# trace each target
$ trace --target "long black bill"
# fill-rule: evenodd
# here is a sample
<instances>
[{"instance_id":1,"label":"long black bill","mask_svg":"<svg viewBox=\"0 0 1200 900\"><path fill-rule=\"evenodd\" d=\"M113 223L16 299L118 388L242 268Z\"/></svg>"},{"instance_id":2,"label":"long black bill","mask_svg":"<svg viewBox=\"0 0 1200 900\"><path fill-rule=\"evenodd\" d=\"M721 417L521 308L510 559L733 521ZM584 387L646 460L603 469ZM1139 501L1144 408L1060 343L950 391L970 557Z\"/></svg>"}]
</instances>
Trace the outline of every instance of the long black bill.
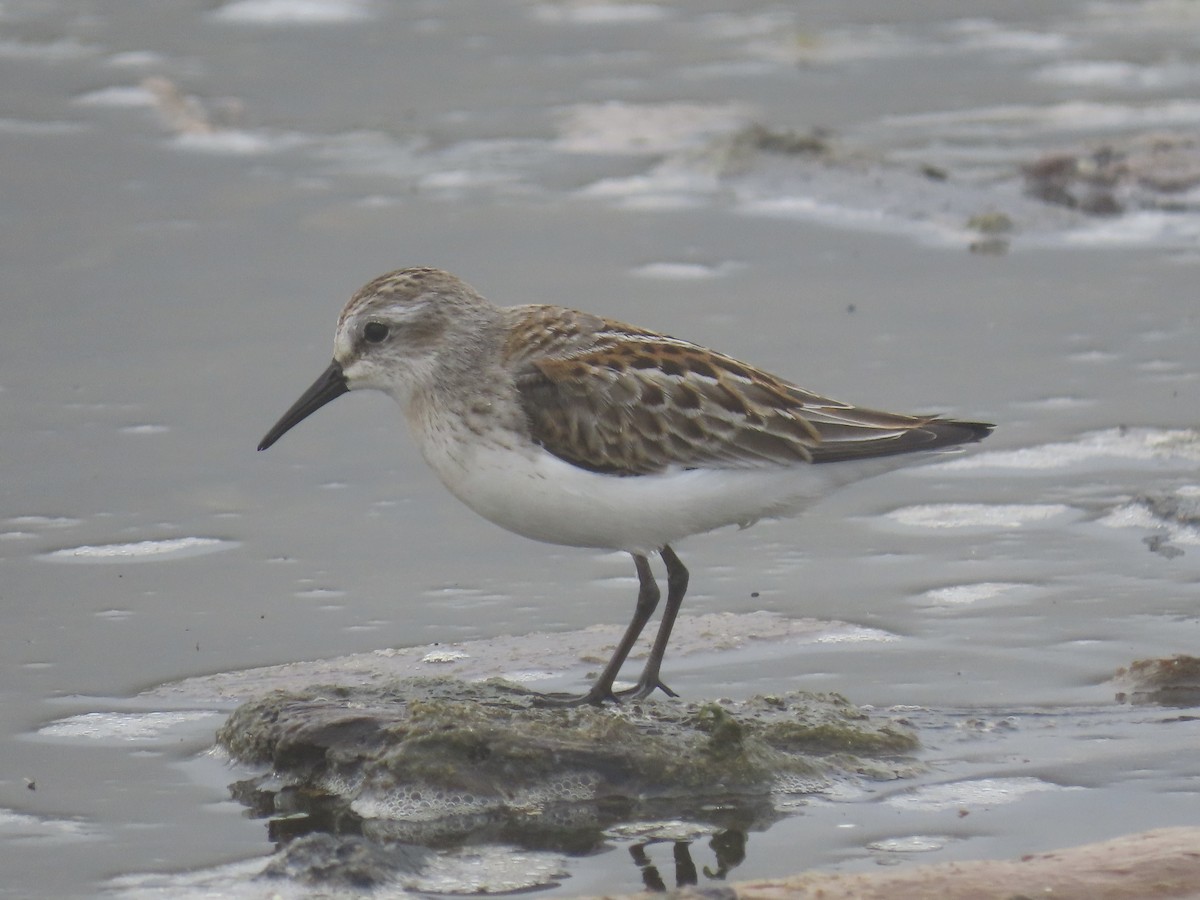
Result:
<instances>
[{"instance_id":1,"label":"long black bill","mask_svg":"<svg viewBox=\"0 0 1200 900\"><path fill-rule=\"evenodd\" d=\"M286 432L320 408L349 390L341 364L334 360L330 365L266 434L257 447L259 451L269 448Z\"/></svg>"}]
</instances>

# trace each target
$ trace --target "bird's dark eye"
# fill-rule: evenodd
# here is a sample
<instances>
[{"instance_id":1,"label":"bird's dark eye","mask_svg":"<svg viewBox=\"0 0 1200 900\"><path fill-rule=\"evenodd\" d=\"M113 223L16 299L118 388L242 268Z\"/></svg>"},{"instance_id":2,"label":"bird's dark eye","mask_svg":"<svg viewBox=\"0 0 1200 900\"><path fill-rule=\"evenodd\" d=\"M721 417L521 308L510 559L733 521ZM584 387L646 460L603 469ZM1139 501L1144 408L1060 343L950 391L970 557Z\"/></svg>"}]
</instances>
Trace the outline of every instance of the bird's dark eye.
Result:
<instances>
[{"instance_id":1,"label":"bird's dark eye","mask_svg":"<svg viewBox=\"0 0 1200 900\"><path fill-rule=\"evenodd\" d=\"M387 338L389 331L387 326L378 322L368 322L363 329L363 336L366 341L370 343L379 343Z\"/></svg>"}]
</instances>

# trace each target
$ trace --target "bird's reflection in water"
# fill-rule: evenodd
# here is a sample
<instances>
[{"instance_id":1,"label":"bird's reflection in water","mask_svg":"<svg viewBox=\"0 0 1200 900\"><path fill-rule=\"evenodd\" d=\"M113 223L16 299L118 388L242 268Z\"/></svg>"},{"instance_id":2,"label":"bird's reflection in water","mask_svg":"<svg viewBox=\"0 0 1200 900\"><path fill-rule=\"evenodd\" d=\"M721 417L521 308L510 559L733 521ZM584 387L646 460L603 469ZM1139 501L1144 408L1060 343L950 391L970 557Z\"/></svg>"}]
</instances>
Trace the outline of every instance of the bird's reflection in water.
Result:
<instances>
[{"instance_id":1,"label":"bird's reflection in water","mask_svg":"<svg viewBox=\"0 0 1200 900\"><path fill-rule=\"evenodd\" d=\"M690 852L693 841L681 840L671 841L665 838L645 841L630 846L630 855L641 871L643 883L647 890L664 892L668 889L658 867L650 857L648 850L652 845L671 843L674 872L674 888L699 884L699 872ZM728 829L717 833L710 839L709 846L715 857L716 867L705 865L702 870L705 878L711 880L723 880L728 872L744 861L747 833L739 829Z\"/></svg>"}]
</instances>

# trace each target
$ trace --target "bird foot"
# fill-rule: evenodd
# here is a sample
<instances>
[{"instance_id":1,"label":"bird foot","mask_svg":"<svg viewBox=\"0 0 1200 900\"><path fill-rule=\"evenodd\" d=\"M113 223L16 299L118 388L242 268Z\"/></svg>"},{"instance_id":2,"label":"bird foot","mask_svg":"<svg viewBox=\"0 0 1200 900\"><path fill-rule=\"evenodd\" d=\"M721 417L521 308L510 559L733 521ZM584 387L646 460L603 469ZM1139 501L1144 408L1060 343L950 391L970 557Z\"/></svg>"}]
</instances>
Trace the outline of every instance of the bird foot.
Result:
<instances>
[{"instance_id":1,"label":"bird foot","mask_svg":"<svg viewBox=\"0 0 1200 900\"><path fill-rule=\"evenodd\" d=\"M666 685L657 677L657 676L652 679L642 679L632 688L616 692L615 699L619 702L627 700L639 700L647 698L656 690L660 690L669 697L676 698L679 694Z\"/></svg>"},{"instance_id":2,"label":"bird foot","mask_svg":"<svg viewBox=\"0 0 1200 900\"><path fill-rule=\"evenodd\" d=\"M651 679L641 679L631 688L614 691L611 685L596 684L585 693L576 695L563 693L538 694L532 699L535 706L546 708L568 708L588 705L599 707L608 702L619 704L626 701L635 701L645 699L658 690L672 698L680 696L656 676Z\"/></svg>"}]
</instances>

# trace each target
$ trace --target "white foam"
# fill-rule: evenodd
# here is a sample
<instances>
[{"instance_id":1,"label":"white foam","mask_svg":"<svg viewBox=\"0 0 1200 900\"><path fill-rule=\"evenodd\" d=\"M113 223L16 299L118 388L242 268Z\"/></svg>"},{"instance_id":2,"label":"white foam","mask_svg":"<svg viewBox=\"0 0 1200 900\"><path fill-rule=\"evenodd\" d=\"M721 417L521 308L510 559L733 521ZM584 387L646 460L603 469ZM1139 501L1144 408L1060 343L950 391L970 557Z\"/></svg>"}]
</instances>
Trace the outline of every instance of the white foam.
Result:
<instances>
[{"instance_id":1,"label":"white foam","mask_svg":"<svg viewBox=\"0 0 1200 900\"><path fill-rule=\"evenodd\" d=\"M129 618L133 615L133 611L126 609L117 609L113 608L95 612L96 618L104 619L110 621L122 621Z\"/></svg>"},{"instance_id":2,"label":"white foam","mask_svg":"<svg viewBox=\"0 0 1200 900\"><path fill-rule=\"evenodd\" d=\"M11 809L0 808L0 833L6 840L17 840L23 842L58 842L64 840L86 840L100 837L99 831L94 826L78 820L66 819L44 818L17 812Z\"/></svg>"},{"instance_id":3,"label":"white foam","mask_svg":"<svg viewBox=\"0 0 1200 900\"><path fill-rule=\"evenodd\" d=\"M497 844L466 847L447 854L438 854L428 858L419 876L402 878L408 888L419 891L438 894L471 895L511 893L549 886L567 876L565 860L556 854L529 851Z\"/></svg>"},{"instance_id":4,"label":"white foam","mask_svg":"<svg viewBox=\"0 0 1200 900\"><path fill-rule=\"evenodd\" d=\"M470 658L470 654L463 651L451 648L439 648L428 652L421 658L421 662L426 663L441 664L455 662L461 660Z\"/></svg>"},{"instance_id":5,"label":"white foam","mask_svg":"<svg viewBox=\"0 0 1200 900\"><path fill-rule=\"evenodd\" d=\"M265 897L281 900L311 900L313 893L300 886L274 879L268 892L259 879L264 864L261 857L255 856L249 859L197 871L128 874L115 877L108 882L104 895L133 900L210 900L216 896L224 900L261 900ZM329 897L339 896L330 892Z\"/></svg>"},{"instance_id":6,"label":"white foam","mask_svg":"<svg viewBox=\"0 0 1200 900\"><path fill-rule=\"evenodd\" d=\"M972 780L925 786L909 792L894 795L883 801L890 806L904 810L919 811L930 811L963 807L994 806L1014 802L1032 793L1047 791L1065 790L1060 786L1031 777L1012 777Z\"/></svg>"},{"instance_id":7,"label":"white foam","mask_svg":"<svg viewBox=\"0 0 1200 900\"><path fill-rule=\"evenodd\" d=\"M1172 244L1200 240L1200 222L1193 216L1185 216L1173 211L1143 210L1131 212L1119 217L1092 220L1063 234L1063 243L1068 246L1089 247Z\"/></svg>"},{"instance_id":8,"label":"white foam","mask_svg":"<svg viewBox=\"0 0 1200 900\"><path fill-rule=\"evenodd\" d=\"M990 599L1026 586L1020 583L1000 582L980 582L980 583L956 585L928 590L919 595L919 599L931 605L944 606L964 606Z\"/></svg>"},{"instance_id":9,"label":"white foam","mask_svg":"<svg viewBox=\"0 0 1200 900\"><path fill-rule=\"evenodd\" d=\"M980 18L970 18L953 21L948 29L957 39L956 48L970 52L985 51L997 51L1043 55L1064 53L1070 48L1071 40L1066 35L1049 31L1033 31L1010 28L990 19Z\"/></svg>"},{"instance_id":10,"label":"white foam","mask_svg":"<svg viewBox=\"0 0 1200 900\"><path fill-rule=\"evenodd\" d=\"M1163 66L1147 66L1119 60L1086 60L1059 63L1043 66L1032 75L1035 80L1047 83L1088 87L1094 86L1132 90L1155 90L1183 85L1200 81L1200 68L1179 64Z\"/></svg>"},{"instance_id":11,"label":"white foam","mask_svg":"<svg viewBox=\"0 0 1200 900\"><path fill-rule=\"evenodd\" d=\"M715 265L675 262L658 262L644 264L633 269L631 273L636 276L641 277L665 280L704 280L725 276L741 268L739 264L731 262L725 262Z\"/></svg>"},{"instance_id":12,"label":"white foam","mask_svg":"<svg viewBox=\"0 0 1200 900\"><path fill-rule=\"evenodd\" d=\"M578 192L582 197L607 201L625 210L669 210L702 207L718 187L718 181L712 174L667 163L646 174L627 177L601 179L585 187Z\"/></svg>"},{"instance_id":13,"label":"white foam","mask_svg":"<svg viewBox=\"0 0 1200 900\"><path fill-rule=\"evenodd\" d=\"M555 144L556 149L567 153L625 155L663 154L701 145L706 138L734 131L745 124L748 116L747 108L739 104L651 103L642 104L611 101L598 104L581 104L565 108L559 112L559 137Z\"/></svg>"},{"instance_id":14,"label":"white foam","mask_svg":"<svg viewBox=\"0 0 1200 900\"><path fill-rule=\"evenodd\" d=\"M127 108L155 107L159 104L155 94L144 85L132 86L123 85L107 87L84 93L74 98L74 103L85 106Z\"/></svg>"},{"instance_id":15,"label":"white foam","mask_svg":"<svg viewBox=\"0 0 1200 900\"><path fill-rule=\"evenodd\" d=\"M979 238L978 233L964 226L963 221L940 218L933 211L926 215L914 215L911 210L893 211L865 201L867 196L848 196L844 198L820 197L805 193L761 195L760 189L739 191L737 211L749 215L810 221L848 230L888 234L905 234L931 246L966 247Z\"/></svg>"},{"instance_id":16,"label":"white foam","mask_svg":"<svg viewBox=\"0 0 1200 900\"><path fill-rule=\"evenodd\" d=\"M183 150L213 154L249 156L274 153L304 145L309 140L301 135L290 133L275 133L225 128L182 132L172 138L172 145Z\"/></svg>"},{"instance_id":17,"label":"white foam","mask_svg":"<svg viewBox=\"0 0 1200 900\"><path fill-rule=\"evenodd\" d=\"M664 6L643 3L575 2L571 3L539 4L532 9L531 14L538 21L556 24L587 25L603 25L660 21L668 18L669 12Z\"/></svg>"},{"instance_id":18,"label":"white foam","mask_svg":"<svg viewBox=\"0 0 1200 900\"><path fill-rule=\"evenodd\" d=\"M1090 398L1083 398L1068 396L1056 396L1043 398L1036 400L1014 402L1013 406L1027 409L1043 411L1058 411L1085 408L1094 406L1100 401Z\"/></svg>"},{"instance_id":19,"label":"white foam","mask_svg":"<svg viewBox=\"0 0 1200 900\"><path fill-rule=\"evenodd\" d=\"M1051 443L1013 450L983 451L933 465L938 472L992 468L1038 471L1071 467L1103 460L1123 461L1177 460L1186 461L1200 461L1200 431L1189 429L1166 429L1131 428L1127 429L1110 429L1086 434L1075 440ZM914 473L920 474L921 470L915 468Z\"/></svg>"},{"instance_id":20,"label":"white foam","mask_svg":"<svg viewBox=\"0 0 1200 900\"><path fill-rule=\"evenodd\" d=\"M228 549L238 546L239 542L216 538L184 537L175 539L153 540L122 544L92 545L64 548L47 553L41 558L61 562L136 562L175 559L196 556Z\"/></svg>"},{"instance_id":21,"label":"white foam","mask_svg":"<svg viewBox=\"0 0 1200 900\"><path fill-rule=\"evenodd\" d=\"M46 725L39 729L38 735L60 738L81 738L95 740L145 741L158 739L177 727L210 720L215 721L223 717L222 713L207 711L165 711L140 713L92 712L69 717Z\"/></svg>"},{"instance_id":22,"label":"white foam","mask_svg":"<svg viewBox=\"0 0 1200 900\"><path fill-rule=\"evenodd\" d=\"M1043 522L1070 512L1071 507L1061 504L1009 504L945 503L941 504L924 504L900 508L887 514L887 518L904 525L926 528L965 528L974 527L997 528L1017 528L1029 524Z\"/></svg>"},{"instance_id":23,"label":"white foam","mask_svg":"<svg viewBox=\"0 0 1200 900\"><path fill-rule=\"evenodd\" d=\"M944 836L928 835L913 835L905 837L888 838L870 842L866 845L867 849L895 853L915 853L937 851L945 847L952 840Z\"/></svg>"},{"instance_id":24,"label":"white foam","mask_svg":"<svg viewBox=\"0 0 1200 900\"><path fill-rule=\"evenodd\" d=\"M371 18L371 4L363 0L235 0L222 6L211 14L218 21L240 24L269 25L308 25L345 23L361 21Z\"/></svg>"},{"instance_id":25,"label":"white foam","mask_svg":"<svg viewBox=\"0 0 1200 900\"><path fill-rule=\"evenodd\" d=\"M1120 359L1120 355L1114 352L1095 349L1072 353L1067 356L1069 362L1087 364L1106 364Z\"/></svg>"},{"instance_id":26,"label":"white foam","mask_svg":"<svg viewBox=\"0 0 1200 900\"><path fill-rule=\"evenodd\" d=\"M815 637L812 643L851 643L892 642L900 640L897 635L878 629L848 624L834 625L827 631Z\"/></svg>"},{"instance_id":27,"label":"white foam","mask_svg":"<svg viewBox=\"0 0 1200 900\"><path fill-rule=\"evenodd\" d=\"M1155 516L1150 509L1140 503L1131 503L1119 507L1097 520L1097 524L1112 528L1136 528L1166 533L1174 544L1200 545L1200 527L1193 525L1174 522Z\"/></svg>"},{"instance_id":28,"label":"white foam","mask_svg":"<svg viewBox=\"0 0 1200 900\"><path fill-rule=\"evenodd\" d=\"M166 62L165 56L155 51L144 50L142 51L128 51L115 53L108 58L107 62L110 66L125 68L147 68L153 66L163 66Z\"/></svg>"}]
</instances>

